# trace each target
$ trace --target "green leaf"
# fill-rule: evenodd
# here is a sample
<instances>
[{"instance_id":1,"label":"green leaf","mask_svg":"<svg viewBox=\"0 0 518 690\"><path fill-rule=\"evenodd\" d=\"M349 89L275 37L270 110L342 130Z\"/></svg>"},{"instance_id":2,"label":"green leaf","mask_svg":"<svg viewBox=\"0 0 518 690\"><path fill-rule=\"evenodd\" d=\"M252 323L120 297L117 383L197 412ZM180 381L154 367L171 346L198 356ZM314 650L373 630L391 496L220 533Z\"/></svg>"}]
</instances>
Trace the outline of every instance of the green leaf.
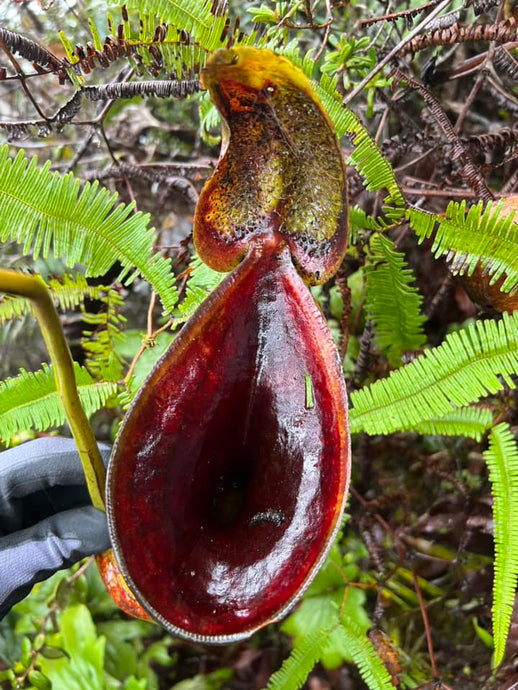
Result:
<instances>
[{"instance_id":1,"label":"green leaf","mask_svg":"<svg viewBox=\"0 0 518 690\"><path fill-rule=\"evenodd\" d=\"M502 202L494 204L490 201L484 209L482 201L473 206L466 212L466 201L456 202L451 201L442 217L414 208L406 210L406 216L411 226L421 240L434 235L432 250L436 257L447 255L455 272L471 275L479 261L482 268L491 278L491 282L496 282L504 273L506 277L500 289L506 293L518 287L518 223L513 222L513 214L501 218Z\"/></svg>"},{"instance_id":2,"label":"green leaf","mask_svg":"<svg viewBox=\"0 0 518 690\"><path fill-rule=\"evenodd\" d=\"M23 637L21 641L20 648L20 661L23 667L26 668L30 665L32 653L32 647L31 640L27 637Z\"/></svg>"},{"instance_id":3,"label":"green leaf","mask_svg":"<svg viewBox=\"0 0 518 690\"><path fill-rule=\"evenodd\" d=\"M96 300L101 298L110 288L109 286L97 285L89 285L85 276L80 274L70 276L65 274L59 280L51 279L48 284L49 290L56 301L60 309L64 311L75 309L83 304L86 299Z\"/></svg>"},{"instance_id":4,"label":"green leaf","mask_svg":"<svg viewBox=\"0 0 518 690\"><path fill-rule=\"evenodd\" d=\"M224 682L230 680L233 674L233 670L223 668L208 674L198 674L189 679L183 680L171 686L171 690L218 690L222 687L224 687Z\"/></svg>"},{"instance_id":5,"label":"green leaf","mask_svg":"<svg viewBox=\"0 0 518 690\"><path fill-rule=\"evenodd\" d=\"M42 672L52 681L52 690L106 690L104 669L103 671L105 641L103 637L98 637L91 615L86 606L82 604L75 604L65 609L59 616L59 629L63 648L69 655L58 659L48 659L40 657L39 662Z\"/></svg>"},{"instance_id":6,"label":"green leaf","mask_svg":"<svg viewBox=\"0 0 518 690\"><path fill-rule=\"evenodd\" d=\"M104 649L105 641L103 637L98 637L95 628L91 615L86 606L82 604L77 604L66 609L60 616L60 628L64 641L65 647L71 656L82 656L89 666L95 669L98 678L102 679L103 675L103 669Z\"/></svg>"},{"instance_id":7,"label":"green leaf","mask_svg":"<svg viewBox=\"0 0 518 690\"><path fill-rule=\"evenodd\" d=\"M210 99L208 91L201 94L199 98L199 107L200 129L203 141L209 146L215 146L220 143L221 137L219 133L215 134L210 132L220 124L220 118L217 110Z\"/></svg>"},{"instance_id":8,"label":"green leaf","mask_svg":"<svg viewBox=\"0 0 518 690\"><path fill-rule=\"evenodd\" d=\"M122 690L147 690L147 683L146 679L137 679L133 676L129 676L125 681Z\"/></svg>"},{"instance_id":9,"label":"green leaf","mask_svg":"<svg viewBox=\"0 0 518 690\"><path fill-rule=\"evenodd\" d=\"M11 668L0 671L0 682L2 682L7 681L11 683L11 687L16 687L16 675L12 668Z\"/></svg>"},{"instance_id":10,"label":"green leaf","mask_svg":"<svg viewBox=\"0 0 518 690\"><path fill-rule=\"evenodd\" d=\"M8 295L2 295L0 298L0 324L2 325L8 321L25 316L31 312L30 302L26 298L20 297L12 297Z\"/></svg>"},{"instance_id":11,"label":"green leaf","mask_svg":"<svg viewBox=\"0 0 518 690\"><path fill-rule=\"evenodd\" d=\"M518 447L508 424L502 422L493 428L489 436L489 449L483 454L489 470L489 478L492 486L495 553L492 615L493 621L494 655L493 663L496 668L503 659L518 579Z\"/></svg>"},{"instance_id":12,"label":"green leaf","mask_svg":"<svg viewBox=\"0 0 518 690\"><path fill-rule=\"evenodd\" d=\"M510 387L514 386L512 375L518 373L518 312L512 315L504 314L501 321L481 321L470 325L466 328L450 334L439 347L427 351L411 363L391 373L386 379L380 380L351 394L350 433L386 434L411 429L433 418L442 417L456 409L477 401L485 395L502 390L505 382Z\"/></svg>"},{"instance_id":13,"label":"green leaf","mask_svg":"<svg viewBox=\"0 0 518 690\"><path fill-rule=\"evenodd\" d=\"M137 659L133 645L130 644L121 639L113 637L106 639L105 660L105 668L108 673L121 681L130 674L135 675L137 668Z\"/></svg>"},{"instance_id":14,"label":"green leaf","mask_svg":"<svg viewBox=\"0 0 518 690\"><path fill-rule=\"evenodd\" d=\"M396 251L393 243L383 235L377 234L371 238L369 261L366 265L366 307L368 315L374 326L375 340L391 365L398 366L401 362L401 356L404 351L420 349L426 340L423 331L424 316L420 312L422 299L417 290L413 285L414 279L412 271L407 267L403 254Z\"/></svg>"},{"instance_id":15,"label":"green leaf","mask_svg":"<svg viewBox=\"0 0 518 690\"><path fill-rule=\"evenodd\" d=\"M14 160L8 157L9 146L1 146L0 151L0 241L11 239L22 245L24 254L32 253L34 260L40 255L47 257L53 247L53 253L71 267L78 263L86 266L86 276L103 276L118 260L123 267L120 278L127 277L130 272L135 271L128 281L139 274L149 282L160 297L166 310L171 311L176 301L176 292L169 262L153 250L154 234L148 226L149 217L134 211L134 205L115 204L118 197L96 183L84 185L80 192L80 182L70 174L63 176L50 172L48 163L38 169L35 157L29 163L21 150Z\"/></svg>"},{"instance_id":16,"label":"green leaf","mask_svg":"<svg viewBox=\"0 0 518 690\"><path fill-rule=\"evenodd\" d=\"M60 648L48 645L44 645L40 650L40 654L44 657L48 659L56 659L61 658L66 655L64 651Z\"/></svg>"},{"instance_id":17,"label":"green leaf","mask_svg":"<svg viewBox=\"0 0 518 690\"><path fill-rule=\"evenodd\" d=\"M275 11L266 5L262 5L258 7L251 7L247 8L247 12L251 15L251 18L254 23L262 22L274 24L278 22L278 18Z\"/></svg>"},{"instance_id":18,"label":"green leaf","mask_svg":"<svg viewBox=\"0 0 518 690\"><path fill-rule=\"evenodd\" d=\"M479 625L477 618L473 616L472 620L473 626L478 637L488 649L493 650L494 648L494 641L492 636L489 632Z\"/></svg>"},{"instance_id":19,"label":"green leaf","mask_svg":"<svg viewBox=\"0 0 518 690\"><path fill-rule=\"evenodd\" d=\"M65 419L56 390L54 375L48 365L44 364L39 371L32 373L22 369L17 377L7 379L0 383L0 436L6 445L16 434L28 430L45 431L63 424ZM116 383L94 383L89 373L83 368L76 364L74 368L80 399L85 411L88 416L102 407L108 399L117 393Z\"/></svg>"},{"instance_id":20,"label":"green leaf","mask_svg":"<svg viewBox=\"0 0 518 690\"><path fill-rule=\"evenodd\" d=\"M360 591L351 587L348 591L344 607L332 606L324 618L329 623L324 628L314 630L311 625L295 640L294 649L279 671L272 676L267 686L268 690L298 690L304 683L315 663L320 660L328 667L337 667L345 660L353 661L357 665L361 675L370 690L386 690L394 688L389 675L365 634L370 623L363 611L365 622L359 622L355 608L349 601L349 597ZM326 659L330 653L335 663L326 665ZM341 598L344 596L342 578ZM283 625L286 632L290 626ZM347 613L354 613L354 618ZM318 616L320 623L322 618ZM295 614L289 618L294 618Z\"/></svg>"},{"instance_id":21,"label":"green leaf","mask_svg":"<svg viewBox=\"0 0 518 690\"><path fill-rule=\"evenodd\" d=\"M388 225L380 218L376 219L369 215L362 209L354 205L349 207L348 213L350 240L350 244L352 245L356 244L355 239L359 231L364 230L382 232Z\"/></svg>"},{"instance_id":22,"label":"green leaf","mask_svg":"<svg viewBox=\"0 0 518 690\"><path fill-rule=\"evenodd\" d=\"M38 690L52 690L52 685L49 679L42 673L39 671L35 670L28 673L28 679L31 684Z\"/></svg>"}]
</instances>

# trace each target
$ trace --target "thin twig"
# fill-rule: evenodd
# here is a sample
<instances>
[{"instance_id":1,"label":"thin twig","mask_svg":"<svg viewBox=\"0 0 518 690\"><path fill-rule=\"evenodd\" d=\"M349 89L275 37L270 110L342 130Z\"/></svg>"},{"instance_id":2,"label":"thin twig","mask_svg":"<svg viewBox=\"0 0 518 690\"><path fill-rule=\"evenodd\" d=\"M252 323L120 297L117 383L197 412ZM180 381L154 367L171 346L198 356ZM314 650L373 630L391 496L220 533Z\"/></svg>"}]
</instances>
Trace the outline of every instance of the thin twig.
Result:
<instances>
[{"instance_id":1,"label":"thin twig","mask_svg":"<svg viewBox=\"0 0 518 690\"><path fill-rule=\"evenodd\" d=\"M0 37L0 46L15 69L18 78L25 93L33 105L35 109L41 117L47 120L46 116L40 108L38 104L32 95L25 82L25 75L22 69L19 64L5 44L4 40Z\"/></svg>"},{"instance_id":2,"label":"thin twig","mask_svg":"<svg viewBox=\"0 0 518 690\"><path fill-rule=\"evenodd\" d=\"M331 0L325 0L326 4L327 16L327 22L325 26L325 31L321 46L313 58L315 62L320 58L327 44L332 26L334 19L332 11Z\"/></svg>"},{"instance_id":3,"label":"thin twig","mask_svg":"<svg viewBox=\"0 0 518 690\"><path fill-rule=\"evenodd\" d=\"M409 17L412 18L418 14L436 5L436 0L432 0L431 2L427 2L419 7L398 12L389 13L381 16L361 20L359 25L366 26L383 21L392 21L401 18L405 18Z\"/></svg>"},{"instance_id":4,"label":"thin twig","mask_svg":"<svg viewBox=\"0 0 518 690\"><path fill-rule=\"evenodd\" d=\"M434 654L431 633L427 614L421 590L419 586L415 569L412 563L411 570L414 587L418 600L426 637L431 668L434 679L438 679L439 677Z\"/></svg>"},{"instance_id":5,"label":"thin twig","mask_svg":"<svg viewBox=\"0 0 518 690\"><path fill-rule=\"evenodd\" d=\"M126 386L131 377L138 360L145 350L152 346L153 343L160 334L166 330L170 328L173 323L173 320L168 320L164 325L152 333L150 336L146 336L143 341L133 359L123 380L123 382Z\"/></svg>"},{"instance_id":6,"label":"thin twig","mask_svg":"<svg viewBox=\"0 0 518 690\"><path fill-rule=\"evenodd\" d=\"M454 125L454 130L458 135L460 132L466 116L470 109L484 82L485 78L484 71L480 71L477 76L471 90L466 99Z\"/></svg>"},{"instance_id":7,"label":"thin twig","mask_svg":"<svg viewBox=\"0 0 518 690\"><path fill-rule=\"evenodd\" d=\"M152 337L153 331L153 313L156 302L156 293L152 290L149 305L147 315L147 333L148 337Z\"/></svg>"}]
</instances>

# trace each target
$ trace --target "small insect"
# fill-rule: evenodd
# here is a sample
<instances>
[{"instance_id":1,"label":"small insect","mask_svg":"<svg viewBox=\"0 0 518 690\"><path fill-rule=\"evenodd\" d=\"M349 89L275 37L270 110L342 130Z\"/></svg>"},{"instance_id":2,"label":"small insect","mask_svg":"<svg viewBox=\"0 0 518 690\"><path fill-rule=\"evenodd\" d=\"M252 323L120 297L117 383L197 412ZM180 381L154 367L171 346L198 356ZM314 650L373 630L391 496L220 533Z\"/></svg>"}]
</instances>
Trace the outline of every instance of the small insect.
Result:
<instances>
[{"instance_id":1,"label":"small insect","mask_svg":"<svg viewBox=\"0 0 518 690\"><path fill-rule=\"evenodd\" d=\"M257 513L250 519L249 523L252 527L260 524L269 522L278 527L283 523L285 517L282 511L274 509L269 509Z\"/></svg>"},{"instance_id":2,"label":"small insect","mask_svg":"<svg viewBox=\"0 0 518 690\"><path fill-rule=\"evenodd\" d=\"M305 382L305 409L312 409L314 406L313 393L313 389L310 375L306 373L304 376Z\"/></svg>"}]
</instances>

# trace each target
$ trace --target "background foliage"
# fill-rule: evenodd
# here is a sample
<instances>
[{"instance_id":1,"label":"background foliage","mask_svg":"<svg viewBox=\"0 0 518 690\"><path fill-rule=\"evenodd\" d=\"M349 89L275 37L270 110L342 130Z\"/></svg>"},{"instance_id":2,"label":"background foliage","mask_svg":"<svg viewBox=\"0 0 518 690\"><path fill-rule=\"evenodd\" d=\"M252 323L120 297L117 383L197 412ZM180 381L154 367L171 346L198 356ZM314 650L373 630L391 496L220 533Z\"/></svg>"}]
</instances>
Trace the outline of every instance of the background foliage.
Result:
<instances>
[{"instance_id":1,"label":"background foliage","mask_svg":"<svg viewBox=\"0 0 518 690\"><path fill-rule=\"evenodd\" d=\"M99 440L112 441L125 409L147 372L194 309L222 278L193 257L189 227L198 193L217 160L219 131L216 112L198 86L198 73L210 51L233 42L272 47L286 54L311 77L337 131L349 166L351 245L337 278L314 292L337 340L350 393L353 442L353 486L346 521L327 561L296 610L280 624L261 631L246 644L211 649L173 639L154 625L126 619L108 599L94 569L86 563L41 584L0 623L0 683L7 688L176 688L184 690L284 688L442 688L508 690L516 684L517 622L515 594L518 565L517 515L518 465L515 379L518 369L517 268L518 225L493 202L518 194L517 6L495 0L384 3L370 0L211 2L204 0L135 0L110 6L103 0L0 0L0 248L3 266L40 272L53 292L75 360L79 390ZM8 295L0 301L1 332L0 436L4 445L63 428L51 373L25 302Z\"/></svg>"}]
</instances>

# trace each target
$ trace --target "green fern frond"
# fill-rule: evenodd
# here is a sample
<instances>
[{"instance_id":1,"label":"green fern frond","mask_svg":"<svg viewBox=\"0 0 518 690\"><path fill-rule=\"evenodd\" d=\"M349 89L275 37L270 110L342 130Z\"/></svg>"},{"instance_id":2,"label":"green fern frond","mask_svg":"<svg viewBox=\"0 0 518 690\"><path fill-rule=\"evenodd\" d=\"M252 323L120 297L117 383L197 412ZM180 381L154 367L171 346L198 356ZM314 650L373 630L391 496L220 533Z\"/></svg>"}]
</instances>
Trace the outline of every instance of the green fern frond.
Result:
<instances>
[{"instance_id":1,"label":"green fern frond","mask_svg":"<svg viewBox=\"0 0 518 690\"><path fill-rule=\"evenodd\" d=\"M518 313L504 314L501 322L487 321L477 322L460 331L450 334L440 346L428 351L411 363L393 372L386 378L352 393L351 398L352 408L350 418L350 433L386 434L402 430L413 429L419 424L432 418L445 416L456 408L473 403L489 393L495 393L503 388L502 378L510 387L514 386L511 376L518 372Z\"/></svg>"},{"instance_id":2,"label":"green fern frond","mask_svg":"<svg viewBox=\"0 0 518 690\"><path fill-rule=\"evenodd\" d=\"M108 289L99 298L105 309L100 309L94 314L86 312L83 308L82 321L89 325L95 327L91 330L84 330L81 342L82 347L86 354L85 366L92 376L97 379L102 379L106 381L118 381L122 375L122 359L118 354L116 346L121 337L121 330L126 320L121 311L124 302L118 291L114 289Z\"/></svg>"},{"instance_id":3,"label":"green fern frond","mask_svg":"<svg viewBox=\"0 0 518 690\"><path fill-rule=\"evenodd\" d=\"M342 106L335 88L335 81L324 74L316 87L316 91L334 126L339 138L346 134L350 136L354 149L347 163L355 167L365 181L366 189L370 191L382 189L388 189L388 195L384 203L404 206L405 202L391 166L383 156L378 146L360 120L353 111ZM393 209L394 214L397 209Z\"/></svg>"},{"instance_id":4,"label":"green fern frond","mask_svg":"<svg viewBox=\"0 0 518 690\"><path fill-rule=\"evenodd\" d=\"M293 39L288 42L282 41L281 34L275 34L275 27L270 27L274 32L269 34L266 42L259 42L261 47L265 47L285 57L301 70L310 81L313 81L313 74L315 67L315 63L313 57L313 49L308 50L305 54L301 55L300 46L300 41Z\"/></svg>"},{"instance_id":5,"label":"green fern frond","mask_svg":"<svg viewBox=\"0 0 518 690\"><path fill-rule=\"evenodd\" d=\"M199 257L195 256L191 260L189 268L191 272L186 287L186 297L179 305L179 310L186 319L190 317L202 302L217 286L225 277L227 273L216 272L203 263Z\"/></svg>"},{"instance_id":6,"label":"green fern frond","mask_svg":"<svg viewBox=\"0 0 518 690\"><path fill-rule=\"evenodd\" d=\"M194 72L199 72L200 68L205 62L207 53L198 42L186 41L185 31L180 30L180 25L170 23L165 25L165 34L162 20L156 19L154 14L148 14L140 10L137 15L138 23L138 34L136 29L132 32L129 25L127 43L139 55L139 74L142 66L146 67L155 77L159 70L180 79ZM161 31L157 32L157 25L160 25Z\"/></svg>"},{"instance_id":7,"label":"green fern frond","mask_svg":"<svg viewBox=\"0 0 518 690\"><path fill-rule=\"evenodd\" d=\"M462 436L480 441L484 433L492 426L493 420L492 412L488 408L464 407L453 411L439 418L430 418L427 420L419 423L412 429L420 434L433 435L456 436Z\"/></svg>"},{"instance_id":8,"label":"green fern frond","mask_svg":"<svg viewBox=\"0 0 518 690\"><path fill-rule=\"evenodd\" d=\"M123 265L122 278L135 271L128 281L132 280L138 273L149 282L160 297L166 310L171 311L176 301L176 295L169 261L153 251L153 232L148 226L148 217L139 212L133 214L134 205L115 204L117 196L95 184L87 184L79 191L79 181L70 174L63 176L50 172L48 163L38 169L34 157L29 163L21 150L14 160L8 157L8 146L2 146L0 152L0 242L11 238L23 246L24 255L32 251L34 258L48 256L52 244L54 255L63 259L68 267L78 263L87 266L87 276L104 275L117 260Z\"/></svg>"},{"instance_id":9,"label":"green fern frond","mask_svg":"<svg viewBox=\"0 0 518 690\"><path fill-rule=\"evenodd\" d=\"M344 643L347 647L352 658L358 669L363 680L370 690L395 690L390 676L366 635L364 631L352 620L349 617L341 616L341 623L344 633Z\"/></svg>"},{"instance_id":10,"label":"green fern frond","mask_svg":"<svg viewBox=\"0 0 518 690\"><path fill-rule=\"evenodd\" d=\"M493 622L494 654L493 663L496 668L503 659L518 579L518 447L508 424L502 423L494 427L489 436L489 449L483 454L489 470L489 478L492 484L495 552L494 565L493 602L492 612Z\"/></svg>"},{"instance_id":11,"label":"green fern frond","mask_svg":"<svg viewBox=\"0 0 518 690\"><path fill-rule=\"evenodd\" d=\"M27 299L20 297L12 297L8 295L2 295L0 298L0 326L11 320L25 316L31 312L30 305Z\"/></svg>"},{"instance_id":12,"label":"green fern frond","mask_svg":"<svg viewBox=\"0 0 518 690\"><path fill-rule=\"evenodd\" d=\"M89 285L84 275L80 274L74 276L64 275L61 280L51 279L48 285L49 290L59 308L64 311L70 311L82 305L86 299L100 299L109 288L101 285ZM0 325L10 320L24 316L31 313L30 303L27 299L3 294L0 298Z\"/></svg>"},{"instance_id":13,"label":"green fern frond","mask_svg":"<svg viewBox=\"0 0 518 690\"><path fill-rule=\"evenodd\" d=\"M49 290L56 301L60 309L64 311L70 311L84 304L86 299L96 300L101 298L109 288L101 285L89 285L85 276L81 274L69 275L64 274L59 280L55 279L51 279L48 286Z\"/></svg>"},{"instance_id":14,"label":"green fern frond","mask_svg":"<svg viewBox=\"0 0 518 690\"><path fill-rule=\"evenodd\" d=\"M290 655L283 663L280 669L271 676L267 686L267 690L297 690L302 687L312 669L319 659L325 646L330 633L329 629L325 628L320 631L307 636L304 640L302 644L293 649Z\"/></svg>"},{"instance_id":15,"label":"green fern frond","mask_svg":"<svg viewBox=\"0 0 518 690\"><path fill-rule=\"evenodd\" d=\"M425 339L423 328L425 318L420 312L422 299L417 290L412 284L414 280L413 272L407 267L403 254L396 251L393 243L383 235L377 234L371 238L369 261L366 265L366 307L368 315L374 326L375 340L391 365L398 366L401 362L401 354L405 351L418 349L424 345Z\"/></svg>"},{"instance_id":16,"label":"green fern frond","mask_svg":"<svg viewBox=\"0 0 518 690\"><path fill-rule=\"evenodd\" d=\"M121 33L116 29L112 17L108 15L108 36L101 43L99 32L95 29L92 20L88 18L94 45L97 45L95 57L84 58L90 49L70 40L62 31L58 32L68 60L79 73L69 75L77 90L82 90L85 81L79 71L88 74L95 68L105 69L108 64L118 59L129 61L134 67L137 75L141 75L144 68L154 77L161 73L181 79L190 77L199 73L200 67L204 64L208 51L197 42L193 42L191 37L177 25L165 24L153 14L138 11L127 18L127 12L122 15ZM89 98L96 92L90 87L82 92ZM113 36L117 36L115 49L115 40Z\"/></svg>"},{"instance_id":17,"label":"green fern frond","mask_svg":"<svg viewBox=\"0 0 518 690\"><path fill-rule=\"evenodd\" d=\"M15 435L28 430L47 431L63 424L65 419L56 390L54 375L49 366L45 364L36 372L28 372L22 369L17 377L6 379L0 383L0 437L7 446ZM116 394L117 388L115 383L94 383L88 372L76 363L74 369L81 403L87 415L91 415L105 404L108 399Z\"/></svg>"},{"instance_id":18,"label":"green fern frond","mask_svg":"<svg viewBox=\"0 0 518 690\"><path fill-rule=\"evenodd\" d=\"M201 94L199 98L199 108L200 130L203 141L210 146L215 146L220 143L221 139L220 134L213 134L212 130L216 128L220 123L220 119L217 110L210 99L208 91Z\"/></svg>"},{"instance_id":19,"label":"green fern frond","mask_svg":"<svg viewBox=\"0 0 518 690\"><path fill-rule=\"evenodd\" d=\"M473 206L466 212L466 201L449 203L444 216L437 216L415 208L407 209L406 214L407 219L421 241L434 235L432 250L436 257L447 255L455 272L471 275L479 261L481 266L491 277L491 282L496 282L504 273L506 277L500 289L506 293L518 287L518 223L513 221L513 214L500 218L501 202L497 204L489 203L484 209L482 201Z\"/></svg>"},{"instance_id":20,"label":"green fern frond","mask_svg":"<svg viewBox=\"0 0 518 690\"><path fill-rule=\"evenodd\" d=\"M387 225L382 218L374 218L370 216L362 209L358 206L353 205L349 207L349 212L348 216L349 224L349 231L351 236L355 236L358 231L364 230L382 232L387 229ZM351 237L350 243L355 244Z\"/></svg>"},{"instance_id":21,"label":"green fern frond","mask_svg":"<svg viewBox=\"0 0 518 690\"><path fill-rule=\"evenodd\" d=\"M208 51L212 51L222 45L221 37L227 17L227 12L216 15L212 10L212 0L117 0L118 5L125 5L128 10L134 10L159 17L161 22L168 23L179 29L186 31L197 44Z\"/></svg>"},{"instance_id":22,"label":"green fern frond","mask_svg":"<svg viewBox=\"0 0 518 690\"><path fill-rule=\"evenodd\" d=\"M177 40L176 42L167 43L165 38L165 41L160 43L159 48L162 64L160 68L170 74L175 75L177 79L181 79L196 68L198 71L200 66L204 64L206 57L206 52L201 49L198 45L184 45ZM151 52L145 46L137 51L142 58L145 65L151 64Z\"/></svg>"}]
</instances>

